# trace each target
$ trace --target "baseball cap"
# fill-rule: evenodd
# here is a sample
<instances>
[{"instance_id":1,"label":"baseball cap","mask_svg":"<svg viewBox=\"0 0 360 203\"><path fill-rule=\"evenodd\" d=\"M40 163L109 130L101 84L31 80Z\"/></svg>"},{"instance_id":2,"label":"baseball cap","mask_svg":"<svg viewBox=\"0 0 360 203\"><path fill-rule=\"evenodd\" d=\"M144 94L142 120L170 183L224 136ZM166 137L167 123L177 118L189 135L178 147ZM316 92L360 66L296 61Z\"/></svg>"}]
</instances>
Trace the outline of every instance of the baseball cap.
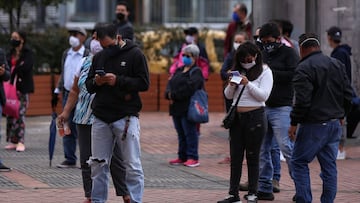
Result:
<instances>
[{"instance_id":1,"label":"baseball cap","mask_svg":"<svg viewBox=\"0 0 360 203\"><path fill-rule=\"evenodd\" d=\"M327 34L334 40L341 40L342 34L342 33L341 29L335 26L332 27L331 27L327 30Z\"/></svg>"},{"instance_id":2,"label":"baseball cap","mask_svg":"<svg viewBox=\"0 0 360 203\"><path fill-rule=\"evenodd\" d=\"M198 29L194 27L190 27L186 29L185 28L184 32L187 36L188 35L198 34Z\"/></svg>"},{"instance_id":3,"label":"baseball cap","mask_svg":"<svg viewBox=\"0 0 360 203\"><path fill-rule=\"evenodd\" d=\"M68 28L68 32L77 32L85 36L87 35L87 33L85 29L81 27L71 27L73 28Z\"/></svg>"}]
</instances>

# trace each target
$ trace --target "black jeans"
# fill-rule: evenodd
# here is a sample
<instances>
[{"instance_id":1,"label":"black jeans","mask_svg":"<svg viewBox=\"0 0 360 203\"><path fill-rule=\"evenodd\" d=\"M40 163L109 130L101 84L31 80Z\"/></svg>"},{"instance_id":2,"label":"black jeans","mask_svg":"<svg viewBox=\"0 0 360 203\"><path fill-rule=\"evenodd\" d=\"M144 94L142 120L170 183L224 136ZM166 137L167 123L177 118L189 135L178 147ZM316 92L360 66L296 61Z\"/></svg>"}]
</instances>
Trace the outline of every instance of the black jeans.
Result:
<instances>
[{"instance_id":1,"label":"black jeans","mask_svg":"<svg viewBox=\"0 0 360 203\"><path fill-rule=\"evenodd\" d=\"M258 185L259 173L259 164L260 148L267 129L267 123L265 114L263 106L261 108L251 111L243 113L238 113L235 120L235 124L230 128L230 152L231 162L230 185L229 194L237 196L239 190L239 186L242 170L242 164L244 155L244 151L246 151L246 157L248 169L249 194L256 194Z\"/></svg>"},{"instance_id":2,"label":"black jeans","mask_svg":"<svg viewBox=\"0 0 360 203\"><path fill-rule=\"evenodd\" d=\"M78 135L79 150L80 158L80 163L82 175L83 184L83 188L85 193L85 197L89 198L91 197L92 183L91 174L91 170L90 166L85 162L88 160L91 155L91 125L88 125L76 124L76 127Z\"/></svg>"}]
</instances>

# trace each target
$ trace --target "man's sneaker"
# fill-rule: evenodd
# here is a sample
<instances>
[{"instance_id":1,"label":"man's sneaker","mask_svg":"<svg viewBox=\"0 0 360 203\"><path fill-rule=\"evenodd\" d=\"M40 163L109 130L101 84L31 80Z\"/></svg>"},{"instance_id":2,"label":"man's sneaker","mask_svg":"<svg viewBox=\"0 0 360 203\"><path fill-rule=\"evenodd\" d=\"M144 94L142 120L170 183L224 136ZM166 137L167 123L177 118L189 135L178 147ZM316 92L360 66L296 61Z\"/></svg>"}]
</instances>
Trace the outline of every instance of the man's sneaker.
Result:
<instances>
[{"instance_id":1,"label":"man's sneaker","mask_svg":"<svg viewBox=\"0 0 360 203\"><path fill-rule=\"evenodd\" d=\"M342 151L338 150L337 156L337 160L345 160L346 158L346 154L345 150Z\"/></svg>"},{"instance_id":2,"label":"man's sneaker","mask_svg":"<svg viewBox=\"0 0 360 203\"><path fill-rule=\"evenodd\" d=\"M64 161L60 164L57 165L58 168L75 168L76 166L76 164L74 163L69 163L69 162L65 160L66 161Z\"/></svg>"},{"instance_id":3,"label":"man's sneaker","mask_svg":"<svg viewBox=\"0 0 360 203\"><path fill-rule=\"evenodd\" d=\"M230 195L223 200L218 201L217 203L242 203L240 200L239 196Z\"/></svg>"},{"instance_id":4,"label":"man's sneaker","mask_svg":"<svg viewBox=\"0 0 360 203\"><path fill-rule=\"evenodd\" d=\"M279 181L274 179L272 181L273 188L273 192L275 193L279 193L280 191Z\"/></svg>"},{"instance_id":5,"label":"man's sneaker","mask_svg":"<svg viewBox=\"0 0 360 203\"><path fill-rule=\"evenodd\" d=\"M188 159L184 164L184 166L191 167L196 167L200 165L199 161L197 160L192 159Z\"/></svg>"},{"instance_id":6,"label":"man's sneaker","mask_svg":"<svg viewBox=\"0 0 360 203\"><path fill-rule=\"evenodd\" d=\"M246 194L245 196L244 194L244 199L246 199L248 203L256 203L258 199L256 195L254 194Z\"/></svg>"},{"instance_id":7,"label":"man's sneaker","mask_svg":"<svg viewBox=\"0 0 360 203\"><path fill-rule=\"evenodd\" d=\"M184 161L182 161L182 160L178 158L178 159L171 160L170 159L169 164L174 165L179 165L184 163Z\"/></svg>"},{"instance_id":8,"label":"man's sneaker","mask_svg":"<svg viewBox=\"0 0 360 203\"><path fill-rule=\"evenodd\" d=\"M0 164L0 172L7 172L11 171L11 168L10 168L6 166L1 163Z\"/></svg>"},{"instance_id":9,"label":"man's sneaker","mask_svg":"<svg viewBox=\"0 0 360 203\"><path fill-rule=\"evenodd\" d=\"M265 200L272 201L274 200L274 196L273 193L260 192L260 190L257 194L258 201L259 200Z\"/></svg>"},{"instance_id":10,"label":"man's sneaker","mask_svg":"<svg viewBox=\"0 0 360 203\"><path fill-rule=\"evenodd\" d=\"M242 191L248 191L248 181L244 183L240 183L239 186L239 190Z\"/></svg>"}]
</instances>

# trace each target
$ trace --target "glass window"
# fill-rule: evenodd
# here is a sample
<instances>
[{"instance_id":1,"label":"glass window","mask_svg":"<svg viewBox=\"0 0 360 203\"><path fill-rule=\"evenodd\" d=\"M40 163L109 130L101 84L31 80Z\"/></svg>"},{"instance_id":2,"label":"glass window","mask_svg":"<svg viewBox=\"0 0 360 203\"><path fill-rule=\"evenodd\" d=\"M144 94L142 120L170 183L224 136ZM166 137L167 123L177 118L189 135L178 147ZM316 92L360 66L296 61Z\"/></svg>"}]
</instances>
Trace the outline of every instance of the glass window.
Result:
<instances>
[{"instance_id":1,"label":"glass window","mask_svg":"<svg viewBox=\"0 0 360 203\"><path fill-rule=\"evenodd\" d=\"M97 0L76 0L75 3L75 12L71 17L71 21L78 22L87 22L92 21L96 22L98 18L99 8L99 1Z\"/></svg>"}]
</instances>

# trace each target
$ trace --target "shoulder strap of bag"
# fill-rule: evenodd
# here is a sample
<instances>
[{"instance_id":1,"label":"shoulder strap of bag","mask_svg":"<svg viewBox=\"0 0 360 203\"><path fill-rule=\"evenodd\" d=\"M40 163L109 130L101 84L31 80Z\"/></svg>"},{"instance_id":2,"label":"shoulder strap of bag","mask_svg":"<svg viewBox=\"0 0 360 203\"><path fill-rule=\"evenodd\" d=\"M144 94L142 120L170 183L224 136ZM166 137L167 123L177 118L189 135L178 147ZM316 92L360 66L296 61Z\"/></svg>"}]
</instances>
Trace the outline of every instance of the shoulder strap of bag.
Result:
<instances>
[{"instance_id":1,"label":"shoulder strap of bag","mask_svg":"<svg viewBox=\"0 0 360 203\"><path fill-rule=\"evenodd\" d=\"M237 106L238 102L239 102L240 98L242 95L245 88L245 86L243 86L241 90L239 95L238 96L235 104L233 105L236 106Z\"/></svg>"}]
</instances>

